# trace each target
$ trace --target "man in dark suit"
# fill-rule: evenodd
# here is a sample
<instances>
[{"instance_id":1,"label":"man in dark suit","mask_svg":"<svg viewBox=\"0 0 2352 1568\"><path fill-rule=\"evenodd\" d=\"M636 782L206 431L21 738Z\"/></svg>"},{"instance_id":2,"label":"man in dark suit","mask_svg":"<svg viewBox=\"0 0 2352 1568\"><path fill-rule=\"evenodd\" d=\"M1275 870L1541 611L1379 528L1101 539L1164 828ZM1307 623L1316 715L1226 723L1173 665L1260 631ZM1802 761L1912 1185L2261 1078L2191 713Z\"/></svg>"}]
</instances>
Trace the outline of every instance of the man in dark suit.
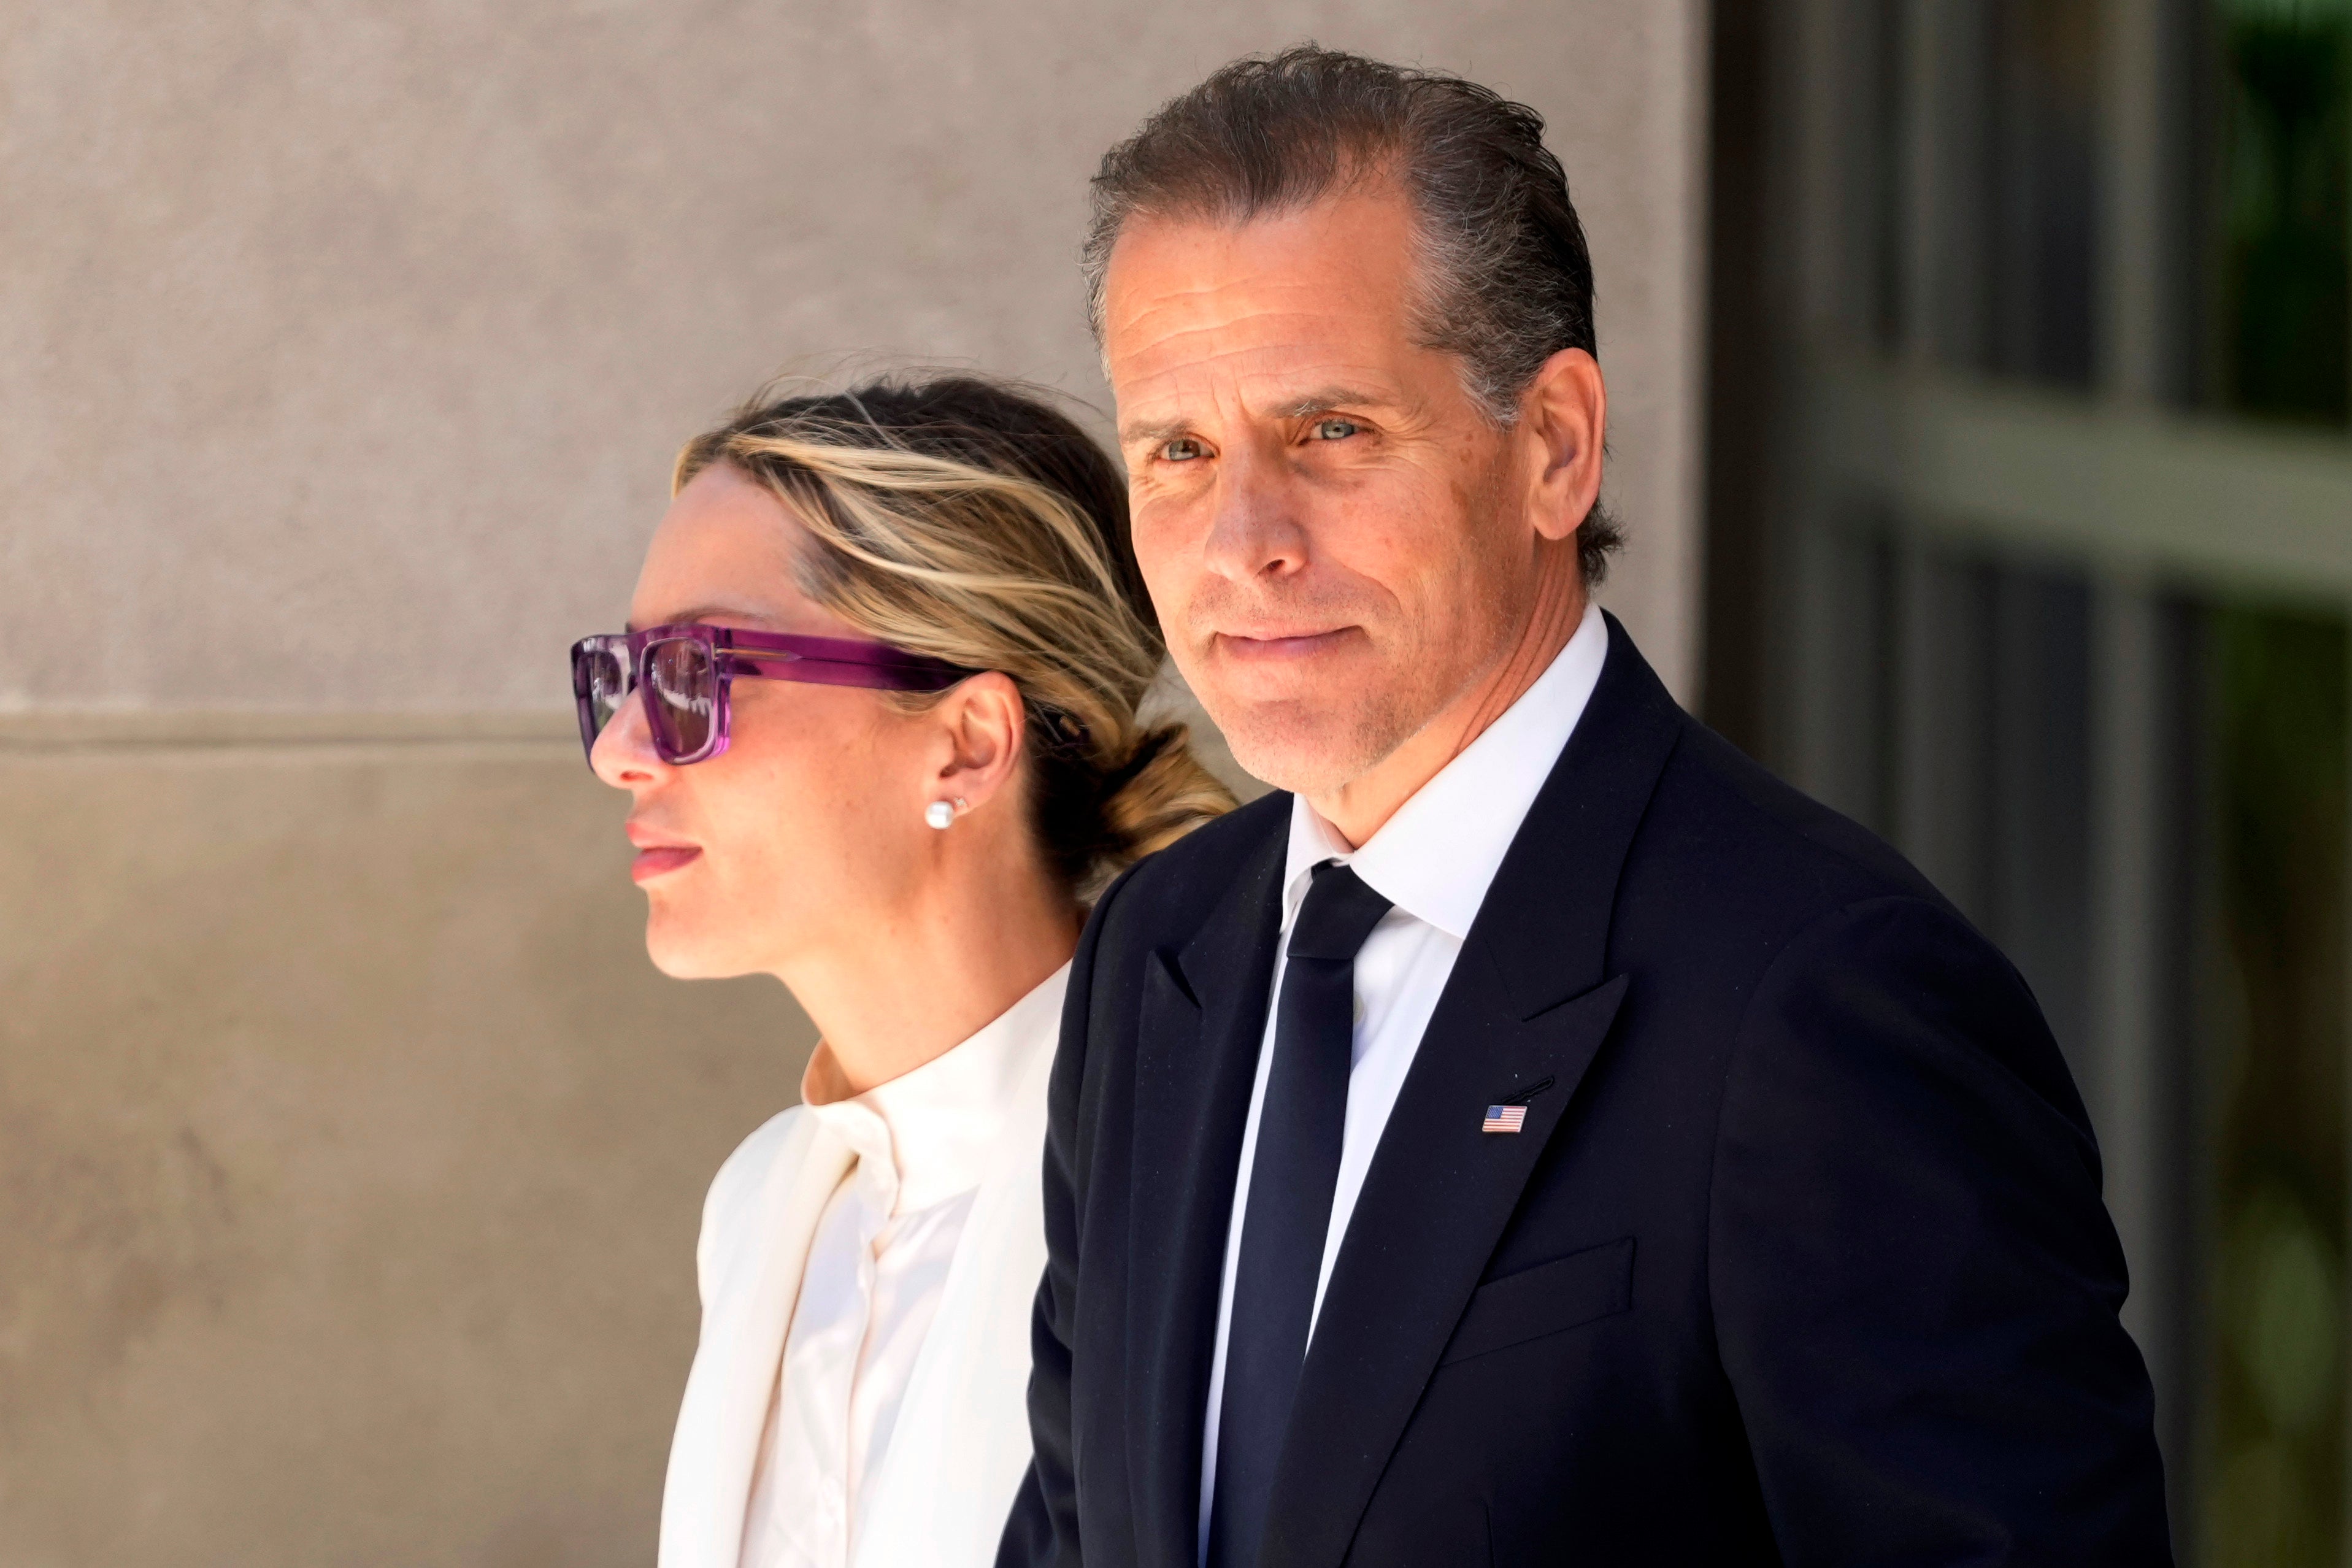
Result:
<instances>
[{"instance_id":1,"label":"man in dark suit","mask_svg":"<svg viewBox=\"0 0 2352 1568\"><path fill-rule=\"evenodd\" d=\"M1597 510L1606 421L1583 237L1535 115L1467 82L1309 48L1222 69L1104 160L1087 259L1132 486L1136 551L1181 668L1247 768L1284 789L1139 865L1099 901L1076 959L1052 1097L1032 1409L1036 1459L1005 1538L1005 1563L1207 1568L1491 1563L2167 1563L2169 1555L2147 1373L2117 1317L2126 1282L2084 1111L2026 985L1932 887L1871 836L1778 784L1678 710L1616 622L1589 604L1614 531Z\"/></svg>"}]
</instances>

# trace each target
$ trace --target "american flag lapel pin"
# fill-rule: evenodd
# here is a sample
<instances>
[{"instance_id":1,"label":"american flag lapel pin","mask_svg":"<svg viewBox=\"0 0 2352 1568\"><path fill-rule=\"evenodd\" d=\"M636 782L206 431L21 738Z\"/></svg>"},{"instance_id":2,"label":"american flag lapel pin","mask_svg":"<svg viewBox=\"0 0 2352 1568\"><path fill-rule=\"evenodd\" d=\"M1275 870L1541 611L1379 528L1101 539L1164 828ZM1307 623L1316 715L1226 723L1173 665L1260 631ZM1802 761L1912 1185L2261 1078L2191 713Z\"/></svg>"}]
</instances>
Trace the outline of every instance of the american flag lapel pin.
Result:
<instances>
[{"instance_id":1,"label":"american flag lapel pin","mask_svg":"<svg viewBox=\"0 0 2352 1568\"><path fill-rule=\"evenodd\" d=\"M1549 1076L1504 1095L1501 1103L1491 1104L1486 1108L1481 1130L1483 1133L1502 1133L1516 1134L1522 1131L1529 1100L1553 1085L1554 1079Z\"/></svg>"}]
</instances>

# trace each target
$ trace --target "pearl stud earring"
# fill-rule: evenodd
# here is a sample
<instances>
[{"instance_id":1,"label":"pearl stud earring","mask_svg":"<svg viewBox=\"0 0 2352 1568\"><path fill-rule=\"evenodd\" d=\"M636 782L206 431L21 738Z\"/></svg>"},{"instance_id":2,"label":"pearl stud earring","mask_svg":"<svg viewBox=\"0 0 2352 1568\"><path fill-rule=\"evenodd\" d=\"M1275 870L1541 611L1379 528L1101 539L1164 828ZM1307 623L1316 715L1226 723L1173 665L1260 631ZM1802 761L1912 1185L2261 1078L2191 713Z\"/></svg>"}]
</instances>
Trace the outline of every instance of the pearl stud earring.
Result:
<instances>
[{"instance_id":1,"label":"pearl stud earring","mask_svg":"<svg viewBox=\"0 0 2352 1568\"><path fill-rule=\"evenodd\" d=\"M944 830L952 825L956 813L954 805L945 800L935 800L927 805L924 812L924 818L928 825L934 829Z\"/></svg>"}]
</instances>

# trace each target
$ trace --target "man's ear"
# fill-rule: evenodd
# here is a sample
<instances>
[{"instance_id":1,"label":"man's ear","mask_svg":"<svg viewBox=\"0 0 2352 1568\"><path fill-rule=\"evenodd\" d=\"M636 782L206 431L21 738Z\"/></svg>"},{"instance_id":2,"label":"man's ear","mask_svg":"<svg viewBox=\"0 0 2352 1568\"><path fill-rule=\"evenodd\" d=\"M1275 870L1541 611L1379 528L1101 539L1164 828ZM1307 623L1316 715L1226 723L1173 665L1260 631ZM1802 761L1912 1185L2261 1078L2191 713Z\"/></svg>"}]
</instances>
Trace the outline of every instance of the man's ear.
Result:
<instances>
[{"instance_id":1,"label":"man's ear","mask_svg":"<svg viewBox=\"0 0 2352 1568\"><path fill-rule=\"evenodd\" d=\"M1017 771L1025 739L1025 710L1016 684L1003 672L990 671L970 677L945 694L931 714L940 726L943 760L934 782L939 798L963 802L965 810L977 810L1005 788Z\"/></svg>"},{"instance_id":2,"label":"man's ear","mask_svg":"<svg viewBox=\"0 0 2352 1568\"><path fill-rule=\"evenodd\" d=\"M1607 421L1607 395L1601 369L1591 353L1573 348L1558 352L1547 360L1520 398L1520 430L1530 447L1532 521L1539 535L1555 542L1570 539L1590 512L1601 493Z\"/></svg>"}]
</instances>

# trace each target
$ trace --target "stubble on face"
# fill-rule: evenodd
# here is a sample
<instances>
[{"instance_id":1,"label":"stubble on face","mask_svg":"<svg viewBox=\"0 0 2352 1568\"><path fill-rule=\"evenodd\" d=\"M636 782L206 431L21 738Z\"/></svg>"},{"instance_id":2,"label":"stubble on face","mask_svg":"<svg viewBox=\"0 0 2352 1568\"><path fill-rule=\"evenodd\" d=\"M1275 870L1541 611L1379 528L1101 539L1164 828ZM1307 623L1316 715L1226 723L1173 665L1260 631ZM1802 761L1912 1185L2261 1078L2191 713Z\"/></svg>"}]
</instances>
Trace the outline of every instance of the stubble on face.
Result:
<instances>
[{"instance_id":1,"label":"stubble on face","mask_svg":"<svg viewBox=\"0 0 2352 1568\"><path fill-rule=\"evenodd\" d=\"M1496 570L1494 536L1507 531L1501 454L1489 453L1489 461L1457 478L1423 520L1433 535L1425 570L1403 574L1393 593L1367 579L1347 579L1339 569L1242 584L1220 576L1204 577L1188 606L1182 636L1171 637L1171 655L1244 771L1276 787L1314 798L1326 796L1370 773L1445 716L1464 692L1487 679L1510 647L1509 629L1526 618L1528 595L1522 574ZM1216 627L1266 622L1343 626L1349 645L1300 670L1285 695L1264 695L1261 682L1236 679L1230 646L1221 647Z\"/></svg>"}]
</instances>

